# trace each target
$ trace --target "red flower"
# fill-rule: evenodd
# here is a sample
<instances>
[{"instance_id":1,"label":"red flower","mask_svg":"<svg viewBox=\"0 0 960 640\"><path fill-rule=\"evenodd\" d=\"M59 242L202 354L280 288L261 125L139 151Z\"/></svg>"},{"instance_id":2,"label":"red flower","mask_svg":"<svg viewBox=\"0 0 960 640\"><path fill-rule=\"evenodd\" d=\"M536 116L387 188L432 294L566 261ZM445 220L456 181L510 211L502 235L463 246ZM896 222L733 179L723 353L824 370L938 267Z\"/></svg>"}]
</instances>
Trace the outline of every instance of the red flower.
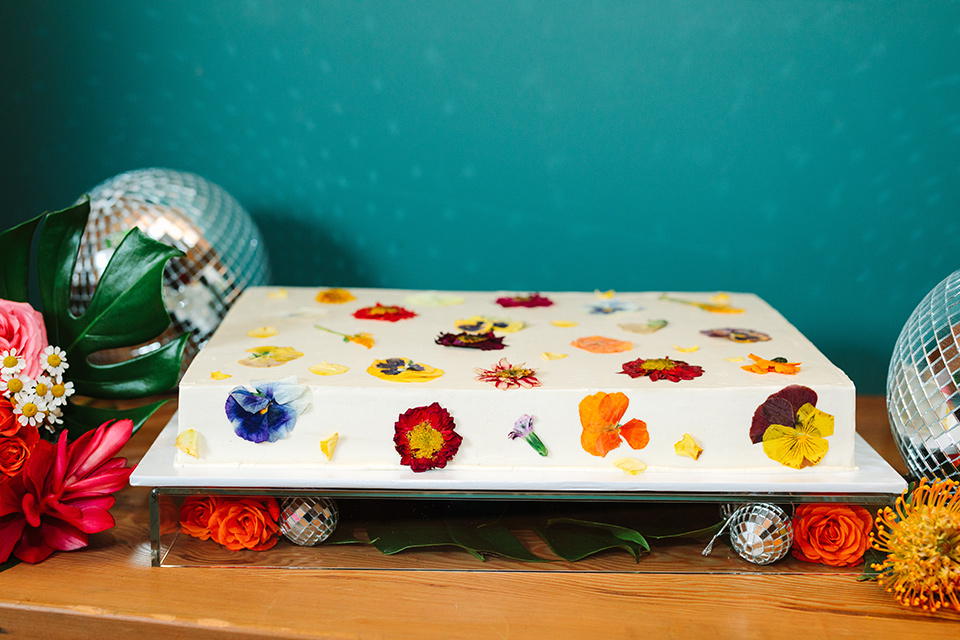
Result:
<instances>
[{"instance_id":1,"label":"red flower","mask_svg":"<svg viewBox=\"0 0 960 640\"><path fill-rule=\"evenodd\" d=\"M278 539L280 508L275 498L267 496L227 496L215 502L215 507L210 515L209 524L210 538L232 551L247 549L255 551L267 550L276 545Z\"/></svg>"},{"instance_id":2,"label":"red flower","mask_svg":"<svg viewBox=\"0 0 960 640\"><path fill-rule=\"evenodd\" d=\"M756 409L752 421L750 432L751 442L755 444L762 442L764 434L771 425L777 424L791 427L795 424L798 411L803 405L809 404L816 408L818 397L815 391L802 385L790 385L769 396L765 402Z\"/></svg>"},{"instance_id":3,"label":"red flower","mask_svg":"<svg viewBox=\"0 0 960 640\"><path fill-rule=\"evenodd\" d=\"M621 373L628 375L632 378L649 377L651 381L664 380L675 382L682 380L690 380L703 375L704 371L701 367L689 364L685 362L664 357L660 359L639 359L623 364Z\"/></svg>"},{"instance_id":4,"label":"red flower","mask_svg":"<svg viewBox=\"0 0 960 640\"><path fill-rule=\"evenodd\" d=\"M129 419L106 423L68 444L66 431L62 432L56 445L42 439L35 447L21 474L0 483L0 562L6 561L11 553L24 562L35 563L44 560L56 550L67 551L86 547L89 534L109 530L115 523L108 510L116 502L111 494L125 486L132 470L125 468L126 459L113 457L131 437L133 425Z\"/></svg>"},{"instance_id":5,"label":"red flower","mask_svg":"<svg viewBox=\"0 0 960 640\"><path fill-rule=\"evenodd\" d=\"M33 425L19 425L20 429L9 435L0 435L0 481L5 477L12 477L18 475L23 468L40 438L38 428Z\"/></svg>"},{"instance_id":6,"label":"red flower","mask_svg":"<svg viewBox=\"0 0 960 640\"><path fill-rule=\"evenodd\" d=\"M540 382L535 376L536 370L525 368L524 364L512 365L503 357L492 369L474 368L477 375L476 380L492 383L499 389L507 389L523 387L527 388L540 387Z\"/></svg>"},{"instance_id":7,"label":"red flower","mask_svg":"<svg viewBox=\"0 0 960 640\"><path fill-rule=\"evenodd\" d=\"M463 332L455 334L453 333L441 333L435 340L436 344L448 347L454 347L486 350L503 350L506 346L503 342L504 338L496 336L492 331L485 333L473 333Z\"/></svg>"},{"instance_id":8,"label":"red flower","mask_svg":"<svg viewBox=\"0 0 960 640\"><path fill-rule=\"evenodd\" d=\"M421 472L435 468L443 468L457 452L463 438L455 432L453 419L445 409L435 402L430 405L412 408L401 414L395 425L394 445L401 458L401 464L409 466L415 472Z\"/></svg>"},{"instance_id":9,"label":"red flower","mask_svg":"<svg viewBox=\"0 0 960 640\"><path fill-rule=\"evenodd\" d=\"M833 566L852 566L860 563L866 550L871 546L870 533L873 527L873 516L863 507L852 505L818 504L804 504L797 507L792 523L794 535L794 543L791 551L793 556L799 560Z\"/></svg>"},{"instance_id":10,"label":"red flower","mask_svg":"<svg viewBox=\"0 0 960 640\"><path fill-rule=\"evenodd\" d=\"M538 293L532 293L526 296L510 296L498 298L496 301L501 307L526 307L530 308L537 307L545 307L553 305L553 301L546 297L542 296Z\"/></svg>"},{"instance_id":11,"label":"red flower","mask_svg":"<svg viewBox=\"0 0 960 640\"><path fill-rule=\"evenodd\" d=\"M384 306L378 302L375 306L362 308L354 312L353 316L359 319L367 319L394 322L404 319L415 317L416 313L399 306Z\"/></svg>"},{"instance_id":12,"label":"red flower","mask_svg":"<svg viewBox=\"0 0 960 640\"><path fill-rule=\"evenodd\" d=\"M20 426L13 411L13 407L9 400L0 396L0 436L8 436L15 435L19 430Z\"/></svg>"}]
</instances>

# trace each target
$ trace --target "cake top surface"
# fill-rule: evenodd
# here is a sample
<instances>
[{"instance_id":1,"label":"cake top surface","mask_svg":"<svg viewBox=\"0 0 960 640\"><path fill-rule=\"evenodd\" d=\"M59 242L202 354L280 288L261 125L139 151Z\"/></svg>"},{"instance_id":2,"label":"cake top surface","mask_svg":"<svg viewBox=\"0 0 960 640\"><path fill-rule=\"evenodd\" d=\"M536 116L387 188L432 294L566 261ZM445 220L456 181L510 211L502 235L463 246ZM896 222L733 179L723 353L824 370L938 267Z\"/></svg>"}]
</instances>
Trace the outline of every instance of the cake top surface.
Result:
<instances>
[{"instance_id":1,"label":"cake top surface","mask_svg":"<svg viewBox=\"0 0 960 640\"><path fill-rule=\"evenodd\" d=\"M660 389L673 387L672 374L684 388L768 387L793 382L819 387L830 386L853 387L852 382L773 308L754 294L577 292L429 292L412 290L308 287L257 287L246 290L182 379L181 387L248 383L296 376L300 382L323 387L374 388L430 387L442 390L497 390L505 384L526 387L533 378L533 392L550 389L635 389L653 385ZM754 364L751 353L762 359L756 369L772 368L774 358L785 359L784 368L798 362L802 376L762 375L742 368Z\"/></svg>"}]
</instances>

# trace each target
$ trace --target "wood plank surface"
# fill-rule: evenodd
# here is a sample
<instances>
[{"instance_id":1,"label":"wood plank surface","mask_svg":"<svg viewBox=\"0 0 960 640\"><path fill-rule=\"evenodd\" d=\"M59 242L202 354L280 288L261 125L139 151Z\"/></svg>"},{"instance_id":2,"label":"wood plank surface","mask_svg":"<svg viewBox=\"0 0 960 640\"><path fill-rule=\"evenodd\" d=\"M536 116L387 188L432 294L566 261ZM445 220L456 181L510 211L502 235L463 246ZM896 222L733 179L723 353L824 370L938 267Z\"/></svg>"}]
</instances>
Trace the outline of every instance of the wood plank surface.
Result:
<instances>
[{"instance_id":1,"label":"wood plank surface","mask_svg":"<svg viewBox=\"0 0 960 640\"><path fill-rule=\"evenodd\" d=\"M126 488L118 494L114 529L92 537L88 550L57 554L39 565L18 565L0 574L0 632L16 637L72 638L115 637L134 633L149 637L401 638L632 638L649 637L764 638L806 636L833 638L885 638L958 637L960 614L945 611L932 615L902 607L874 583L858 582L852 574L823 574L810 564L810 574L776 575L751 573L699 574L695 565L676 568L694 573L610 573L235 569L150 567L148 488ZM882 397L860 397L858 405L858 431L894 465L903 469L890 436ZM141 457L174 409L172 401L129 444L123 453L132 461Z\"/></svg>"}]
</instances>

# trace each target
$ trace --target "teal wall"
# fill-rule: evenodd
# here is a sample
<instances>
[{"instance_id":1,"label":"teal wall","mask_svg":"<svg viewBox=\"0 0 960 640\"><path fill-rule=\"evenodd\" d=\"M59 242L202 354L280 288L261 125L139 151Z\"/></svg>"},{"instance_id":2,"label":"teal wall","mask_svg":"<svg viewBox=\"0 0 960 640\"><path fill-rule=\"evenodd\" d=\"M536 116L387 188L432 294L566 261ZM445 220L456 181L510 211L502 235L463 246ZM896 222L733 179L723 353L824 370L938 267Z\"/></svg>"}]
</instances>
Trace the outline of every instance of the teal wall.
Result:
<instances>
[{"instance_id":1,"label":"teal wall","mask_svg":"<svg viewBox=\"0 0 960 640\"><path fill-rule=\"evenodd\" d=\"M476 2L96 1L4 2L0 8L0 214L5 225L72 202L79 194L112 175L134 168L161 166L196 172L223 186L243 203L266 232L277 283L434 288L543 290L576 289L754 291L769 300L854 378L863 392L881 393L894 340L912 309L929 289L960 265L960 4L946 1L659 0L626 2Z\"/></svg>"}]
</instances>

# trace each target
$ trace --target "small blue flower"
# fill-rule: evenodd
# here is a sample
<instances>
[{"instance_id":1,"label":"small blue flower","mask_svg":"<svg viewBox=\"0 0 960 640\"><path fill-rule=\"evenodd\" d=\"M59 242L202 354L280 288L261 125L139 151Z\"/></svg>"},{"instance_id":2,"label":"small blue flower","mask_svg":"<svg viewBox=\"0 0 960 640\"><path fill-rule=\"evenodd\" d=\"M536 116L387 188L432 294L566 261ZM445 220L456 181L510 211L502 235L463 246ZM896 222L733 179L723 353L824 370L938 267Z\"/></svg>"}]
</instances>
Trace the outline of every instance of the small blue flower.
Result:
<instances>
[{"instance_id":1,"label":"small blue flower","mask_svg":"<svg viewBox=\"0 0 960 640\"><path fill-rule=\"evenodd\" d=\"M587 311L592 314L600 314L607 315L622 312L629 312L641 310L643 308L631 303L616 299L609 299L595 304L587 305Z\"/></svg>"},{"instance_id":2,"label":"small blue flower","mask_svg":"<svg viewBox=\"0 0 960 640\"><path fill-rule=\"evenodd\" d=\"M297 417L310 405L309 388L296 384L296 377L289 377L279 381L251 381L253 391L241 386L233 389L228 396L225 405L226 415L238 436L253 443L273 442L286 437L294 428Z\"/></svg>"}]
</instances>

